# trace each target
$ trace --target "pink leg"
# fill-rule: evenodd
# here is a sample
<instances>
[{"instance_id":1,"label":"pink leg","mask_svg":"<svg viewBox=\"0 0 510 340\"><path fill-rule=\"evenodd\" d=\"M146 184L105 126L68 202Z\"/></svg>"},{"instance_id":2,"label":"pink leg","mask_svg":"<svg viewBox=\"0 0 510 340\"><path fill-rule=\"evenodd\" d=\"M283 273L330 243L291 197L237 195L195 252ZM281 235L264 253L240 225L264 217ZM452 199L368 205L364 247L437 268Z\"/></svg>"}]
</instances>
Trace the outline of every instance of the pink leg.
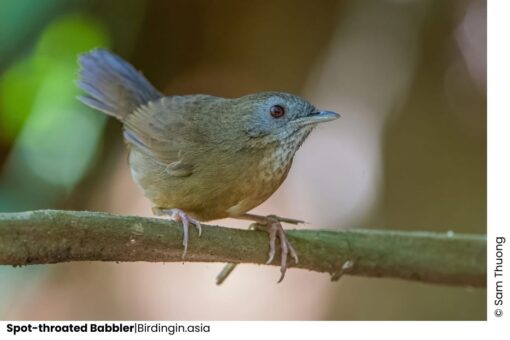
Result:
<instances>
[{"instance_id":1,"label":"pink leg","mask_svg":"<svg viewBox=\"0 0 510 340\"><path fill-rule=\"evenodd\" d=\"M297 253L289 241L282 226L281 222L284 221L292 223L303 223L303 222L296 220L278 217L273 215L267 216L261 216L250 214L245 214L240 218L246 219L255 220L254 229L263 230L269 233L269 257L267 263L271 263L274 257L276 250L276 238L280 238L281 256L281 263L280 267L281 275L278 283L282 281L285 276L287 266L287 259L289 252L297 265L298 261L298 257Z\"/></svg>"},{"instance_id":2,"label":"pink leg","mask_svg":"<svg viewBox=\"0 0 510 340\"><path fill-rule=\"evenodd\" d=\"M191 217L182 210L177 208L167 209L153 208L153 213L158 216L167 215L172 219L176 221L182 221L183 227L183 243L184 249L182 257L184 258L187 252L189 236L189 224L192 223L195 225L198 230L199 238L202 232L201 225L199 221Z\"/></svg>"},{"instance_id":3,"label":"pink leg","mask_svg":"<svg viewBox=\"0 0 510 340\"><path fill-rule=\"evenodd\" d=\"M255 215L247 213L234 218L256 221L250 225L249 229L263 230L269 233L269 257L267 263L271 263L274 258L276 250L276 238L280 238L280 245L282 250L281 257L281 276L277 283L282 281L285 275L287 264L287 258L289 251L296 264L298 261L298 257L297 253L288 240L281 224L283 222L294 224L307 223L300 220L279 217L274 215L266 216ZM216 281L218 285L223 283L238 264L228 263L218 275Z\"/></svg>"}]
</instances>

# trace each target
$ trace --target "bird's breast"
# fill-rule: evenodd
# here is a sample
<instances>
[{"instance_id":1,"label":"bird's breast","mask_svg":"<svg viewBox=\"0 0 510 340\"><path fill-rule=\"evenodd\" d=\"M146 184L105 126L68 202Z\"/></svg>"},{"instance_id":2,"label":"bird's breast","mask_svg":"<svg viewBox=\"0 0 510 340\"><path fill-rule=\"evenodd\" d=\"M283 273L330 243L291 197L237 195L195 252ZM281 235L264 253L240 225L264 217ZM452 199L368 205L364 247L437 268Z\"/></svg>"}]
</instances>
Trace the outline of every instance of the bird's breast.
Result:
<instances>
[{"instance_id":1,"label":"bird's breast","mask_svg":"<svg viewBox=\"0 0 510 340\"><path fill-rule=\"evenodd\" d=\"M156 162L153 158L143 154L134 149L130 153L130 163L132 175L136 182L155 206L167 208L178 208L203 221L238 216L258 206L272 195L285 179L291 166L295 150L288 147L281 146L262 150L224 154L220 152L212 152L203 155L194 162L195 166L194 171L190 176L178 177L166 172L166 166Z\"/></svg>"},{"instance_id":2,"label":"bird's breast","mask_svg":"<svg viewBox=\"0 0 510 340\"><path fill-rule=\"evenodd\" d=\"M276 191L286 178L291 166L294 153L290 148L280 147L273 150L266 151L256 164L248 170L248 173L243 175L245 179L237 189L240 195L236 195L239 199L235 204L227 208L226 213L232 217L238 216L250 210L259 205L267 199Z\"/></svg>"}]
</instances>

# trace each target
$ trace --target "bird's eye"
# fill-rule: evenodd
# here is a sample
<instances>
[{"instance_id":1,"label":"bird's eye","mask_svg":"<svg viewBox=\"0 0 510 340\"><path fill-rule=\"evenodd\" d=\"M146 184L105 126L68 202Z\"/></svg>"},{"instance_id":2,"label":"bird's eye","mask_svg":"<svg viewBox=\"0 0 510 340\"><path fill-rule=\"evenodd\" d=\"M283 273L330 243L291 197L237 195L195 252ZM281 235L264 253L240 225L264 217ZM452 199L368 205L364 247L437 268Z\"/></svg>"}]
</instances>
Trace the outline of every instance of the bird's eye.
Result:
<instances>
[{"instance_id":1,"label":"bird's eye","mask_svg":"<svg viewBox=\"0 0 510 340\"><path fill-rule=\"evenodd\" d=\"M281 118L285 113L285 108L280 105L273 105L270 110L270 113L272 117L277 118Z\"/></svg>"}]
</instances>

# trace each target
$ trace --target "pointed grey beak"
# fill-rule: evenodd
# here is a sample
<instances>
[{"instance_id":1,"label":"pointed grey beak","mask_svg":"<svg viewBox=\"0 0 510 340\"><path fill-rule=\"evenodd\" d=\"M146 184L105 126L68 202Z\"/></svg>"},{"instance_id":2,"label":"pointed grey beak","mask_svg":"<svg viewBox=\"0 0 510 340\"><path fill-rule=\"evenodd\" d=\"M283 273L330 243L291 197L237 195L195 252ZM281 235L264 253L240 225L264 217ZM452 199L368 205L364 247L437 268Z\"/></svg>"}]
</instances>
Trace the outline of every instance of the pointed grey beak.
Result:
<instances>
[{"instance_id":1,"label":"pointed grey beak","mask_svg":"<svg viewBox=\"0 0 510 340\"><path fill-rule=\"evenodd\" d=\"M311 117L315 117L319 119L322 122L333 120L337 119L341 117L341 115L335 112L329 111L320 111L312 113Z\"/></svg>"},{"instance_id":2,"label":"pointed grey beak","mask_svg":"<svg viewBox=\"0 0 510 340\"><path fill-rule=\"evenodd\" d=\"M315 124L320 123L331 121L337 119L341 117L341 115L337 113L330 111L315 111L317 112L312 112L312 113L305 117L303 117L297 120L300 125L303 126L311 124Z\"/></svg>"}]
</instances>

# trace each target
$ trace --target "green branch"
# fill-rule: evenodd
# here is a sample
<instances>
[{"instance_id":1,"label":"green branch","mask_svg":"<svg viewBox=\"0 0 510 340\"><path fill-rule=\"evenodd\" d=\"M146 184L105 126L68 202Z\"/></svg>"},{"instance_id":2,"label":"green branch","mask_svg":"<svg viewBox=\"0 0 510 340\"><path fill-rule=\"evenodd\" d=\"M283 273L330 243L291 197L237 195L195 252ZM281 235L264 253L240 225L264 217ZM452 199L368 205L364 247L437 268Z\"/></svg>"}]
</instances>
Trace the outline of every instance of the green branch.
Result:
<instances>
[{"instance_id":1,"label":"green branch","mask_svg":"<svg viewBox=\"0 0 510 340\"><path fill-rule=\"evenodd\" d=\"M391 277L431 283L477 287L486 287L486 235L351 229L347 230L288 230L288 236L299 255L300 261L298 265L290 264L290 268L296 267L331 274L334 280L343 274L376 277ZM162 219L127 216L118 216L105 213L45 210L19 213L0 213L0 265L22 265L56 263L74 261L123 261L182 262L182 228L180 223ZM184 261L194 262L250 263L263 264L267 261L268 239L267 233L214 226L203 225L203 234L199 239L195 229L190 229L190 240L188 253ZM280 265L278 256L271 265Z\"/></svg>"}]
</instances>

